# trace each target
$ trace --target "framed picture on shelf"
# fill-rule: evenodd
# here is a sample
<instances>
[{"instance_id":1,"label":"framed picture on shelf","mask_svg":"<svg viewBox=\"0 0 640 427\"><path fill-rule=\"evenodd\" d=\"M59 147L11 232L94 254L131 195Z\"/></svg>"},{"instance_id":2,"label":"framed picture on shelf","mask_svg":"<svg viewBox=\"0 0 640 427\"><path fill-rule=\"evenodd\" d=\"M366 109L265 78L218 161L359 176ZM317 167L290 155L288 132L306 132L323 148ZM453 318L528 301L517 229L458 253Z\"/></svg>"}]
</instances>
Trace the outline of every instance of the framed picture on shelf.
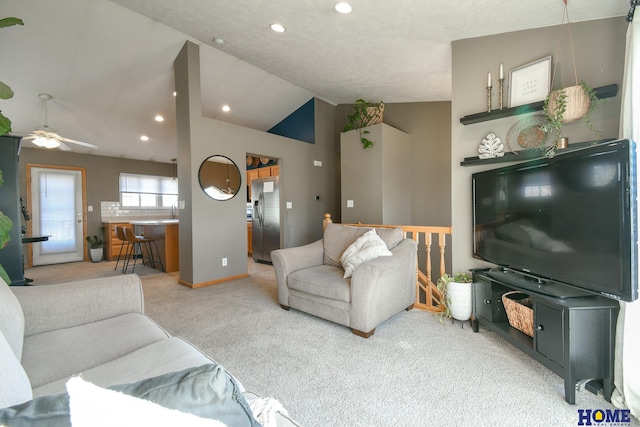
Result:
<instances>
[{"instance_id":1,"label":"framed picture on shelf","mask_svg":"<svg viewBox=\"0 0 640 427\"><path fill-rule=\"evenodd\" d=\"M512 69L511 68L509 79L510 84L509 97L509 106L513 107L544 100L550 91L551 75L551 55Z\"/></svg>"}]
</instances>

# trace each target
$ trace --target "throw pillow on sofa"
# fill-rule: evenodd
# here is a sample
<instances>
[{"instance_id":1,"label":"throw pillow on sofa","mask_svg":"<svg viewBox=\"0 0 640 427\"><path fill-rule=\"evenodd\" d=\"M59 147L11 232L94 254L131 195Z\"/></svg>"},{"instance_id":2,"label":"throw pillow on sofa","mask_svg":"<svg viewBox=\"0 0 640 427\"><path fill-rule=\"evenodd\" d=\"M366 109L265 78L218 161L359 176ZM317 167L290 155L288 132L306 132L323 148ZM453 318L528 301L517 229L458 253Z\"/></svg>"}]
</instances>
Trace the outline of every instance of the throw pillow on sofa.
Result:
<instances>
[{"instance_id":1,"label":"throw pillow on sofa","mask_svg":"<svg viewBox=\"0 0 640 427\"><path fill-rule=\"evenodd\" d=\"M345 271L344 276L345 279L351 277L354 271L363 263L381 256L392 256L393 254L387 249L387 245L378 235L373 228L359 238L345 250L340 259Z\"/></svg>"},{"instance_id":2,"label":"throw pillow on sofa","mask_svg":"<svg viewBox=\"0 0 640 427\"><path fill-rule=\"evenodd\" d=\"M78 377L74 377L69 380L66 385L70 400L70 416L73 427L109 427L113 426L126 427L135 427L147 425L157 427L172 427L180 425L198 427L227 427L227 425L215 420L198 417L192 414L170 409L144 399L134 397L108 389L101 388Z\"/></svg>"},{"instance_id":3,"label":"throw pillow on sofa","mask_svg":"<svg viewBox=\"0 0 640 427\"><path fill-rule=\"evenodd\" d=\"M107 387L128 395L145 399L165 407L193 414L203 418L219 420L230 426L259 426L236 382L219 364L206 364L201 366L146 379L132 384ZM70 426L69 397L67 393L39 397L23 404L0 410L0 425L11 427L43 426Z\"/></svg>"},{"instance_id":4,"label":"throw pillow on sofa","mask_svg":"<svg viewBox=\"0 0 640 427\"><path fill-rule=\"evenodd\" d=\"M344 226L340 224L328 223L323 235L324 253L324 264L338 267L342 267L340 259L345 250L360 237L373 228L365 227Z\"/></svg>"}]
</instances>

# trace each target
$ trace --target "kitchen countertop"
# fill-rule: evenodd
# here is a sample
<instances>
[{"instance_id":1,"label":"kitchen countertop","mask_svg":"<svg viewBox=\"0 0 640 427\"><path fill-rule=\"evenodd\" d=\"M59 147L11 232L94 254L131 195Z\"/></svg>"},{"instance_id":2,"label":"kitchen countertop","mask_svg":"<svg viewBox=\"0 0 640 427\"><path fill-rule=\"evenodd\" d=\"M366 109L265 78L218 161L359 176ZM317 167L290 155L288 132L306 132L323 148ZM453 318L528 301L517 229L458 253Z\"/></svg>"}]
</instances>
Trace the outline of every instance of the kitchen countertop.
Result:
<instances>
[{"instance_id":1,"label":"kitchen countertop","mask_svg":"<svg viewBox=\"0 0 640 427\"><path fill-rule=\"evenodd\" d=\"M170 219L166 218L156 219L146 219L148 220L125 218L115 219L107 220L100 221L104 224L123 223L127 223L135 225L155 225L178 224L180 219Z\"/></svg>"},{"instance_id":2,"label":"kitchen countertop","mask_svg":"<svg viewBox=\"0 0 640 427\"><path fill-rule=\"evenodd\" d=\"M164 225L177 224L179 223L179 219L158 219L154 220L130 220L129 223L133 225Z\"/></svg>"}]
</instances>

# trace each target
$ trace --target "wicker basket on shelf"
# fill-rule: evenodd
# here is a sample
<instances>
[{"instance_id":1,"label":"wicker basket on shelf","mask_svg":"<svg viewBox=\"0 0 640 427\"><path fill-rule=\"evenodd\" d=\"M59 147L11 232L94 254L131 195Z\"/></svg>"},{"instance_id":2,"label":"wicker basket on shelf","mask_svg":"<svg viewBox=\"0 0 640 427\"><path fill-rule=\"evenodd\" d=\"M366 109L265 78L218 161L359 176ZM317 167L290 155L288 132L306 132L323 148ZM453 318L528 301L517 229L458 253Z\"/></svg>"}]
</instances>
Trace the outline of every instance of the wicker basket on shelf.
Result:
<instances>
[{"instance_id":1,"label":"wicker basket on shelf","mask_svg":"<svg viewBox=\"0 0 640 427\"><path fill-rule=\"evenodd\" d=\"M533 311L531 298L527 295L517 291L510 291L502 295L502 300L507 316L510 325L529 336L533 338Z\"/></svg>"}]
</instances>

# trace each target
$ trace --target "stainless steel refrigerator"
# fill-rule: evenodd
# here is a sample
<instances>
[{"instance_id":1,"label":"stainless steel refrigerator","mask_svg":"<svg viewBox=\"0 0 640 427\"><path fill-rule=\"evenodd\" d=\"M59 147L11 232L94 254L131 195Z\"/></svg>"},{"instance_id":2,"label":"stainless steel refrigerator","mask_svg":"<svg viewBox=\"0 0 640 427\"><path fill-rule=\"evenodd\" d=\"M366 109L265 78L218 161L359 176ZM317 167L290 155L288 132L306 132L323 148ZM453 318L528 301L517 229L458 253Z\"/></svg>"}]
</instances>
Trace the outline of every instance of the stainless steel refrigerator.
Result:
<instances>
[{"instance_id":1,"label":"stainless steel refrigerator","mask_svg":"<svg viewBox=\"0 0 640 427\"><path fill-rule=\"evenodd\" d=\"M255 261L271 263L271 251L280 248L280 213L278 177L267 177L269 178L253 179L251 189L253 211L252 220L252 256Z\"/></svg>"}]
</instances>

